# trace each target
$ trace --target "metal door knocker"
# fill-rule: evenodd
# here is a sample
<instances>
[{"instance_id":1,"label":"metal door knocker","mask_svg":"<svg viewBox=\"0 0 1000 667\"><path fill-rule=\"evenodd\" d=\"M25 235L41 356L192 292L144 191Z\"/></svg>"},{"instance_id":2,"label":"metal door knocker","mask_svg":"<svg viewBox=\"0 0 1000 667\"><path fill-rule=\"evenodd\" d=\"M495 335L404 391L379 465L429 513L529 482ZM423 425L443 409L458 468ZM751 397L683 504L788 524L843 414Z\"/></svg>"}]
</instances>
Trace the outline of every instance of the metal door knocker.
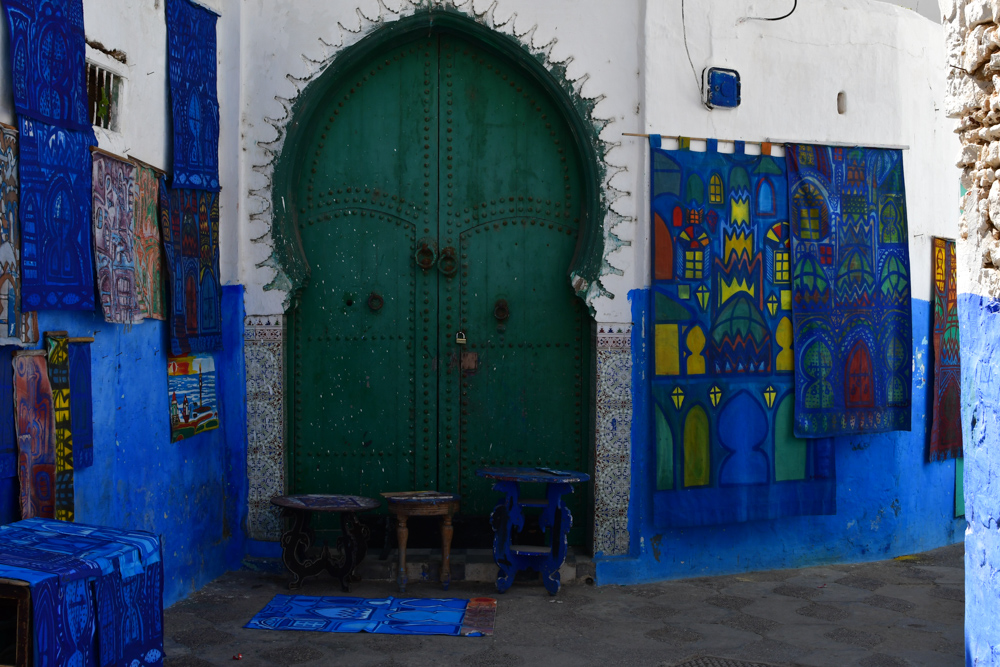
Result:
<instances>
[{"instance_id":1,"label":"metal door knocker","mask_svg":"<svg viewBox=\"0 0 1000 667\"><path fill-rule=\"evenodd\" d=\"M425 237L418 241L418 245L415 254L415 260L417 265L423 270L427 270L433 267L437 260L437 243L433 238Z\"/></svg>"},{"instance_id":2,"label":"metal door knocker","mask_svg":"<svg viewBox=\"0 0 1000 667\"><path fill-rule=\"evenodd\" d=\"M438 262L438 268L441 273L447 277L451 277L457 273L458 267L458 262L455 247L448 246L441 251L440 258Z\"/></svg>"},{"instance_id":3,"label":"metal door knocker","mask_svg":"<svg viewBox=\"0 0 1000 667\"><path fill-rule=\"evenodd\" d=\"M382 308L384 304L384 300L382 296L377 292L374 291L369 295L367 303L372 312L378 312Z\"/></svg>"},{"instance_id":4,"label":"metal door knocker","mask_svg":"<svg viewBox=\"0 0 1000 667\"><path fill-rule=\"evenodd\" d=\"M495 304L494 309L494 317L501 323L505 322L510 316L510 312L508 304L505 299L498 299Z\"/></svg>"}]
</instances>

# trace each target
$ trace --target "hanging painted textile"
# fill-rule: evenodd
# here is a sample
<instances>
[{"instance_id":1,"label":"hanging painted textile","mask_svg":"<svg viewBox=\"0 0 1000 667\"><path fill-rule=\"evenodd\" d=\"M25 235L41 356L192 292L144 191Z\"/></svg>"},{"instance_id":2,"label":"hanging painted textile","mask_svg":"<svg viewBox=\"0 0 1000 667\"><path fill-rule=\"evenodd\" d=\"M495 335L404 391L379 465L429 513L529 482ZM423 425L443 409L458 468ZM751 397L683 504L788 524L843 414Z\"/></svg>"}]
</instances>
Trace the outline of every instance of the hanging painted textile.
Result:
<instances>
[{"instance_id":1,"label":"hanging painted textile","mask_svg":"<svg viewBox=\"0 0 1000 667\"><path fill-rule=\"evenodd\" d=\"M93 258L91 248L91 166L90 147L94 142L84 134L65 130L20 117L20 203L22 254L22 308L33 310L51 309L94 310Z\"/></svg>"},{"instance_id":2,"label":"hanging painted textile","mask_svg":"<svg viewBox=\"0 0 1000 667\"><path fill-rule=\"evenodd\" d=\"M793 304L796 364L795 435L805 437L910 430L911 412L912 335L908 239L902 157L899 150L787 145L793 261Z\"/></svg>"},{"instance_id":3,"label":"hanging painted textile","mask_svg":"<svg viewBox=\"0 0 1000 667\"><path fill-rule=\"evenodd\" d=\"M929 456L930 462L963 457L963 446L961 416L961 377L958 315L957 310L956 247L955 241L934 237L932 241L933 291L933 357L932 366L934 379L932 409L932 423Z\"/></svg>"},{"instance_id":4,"label":"hanging painted textile","mask_svg":"<svg viewBox=\"0 0 1000 667\"><path fill-rule=\"evenodd\" d=\"M73 521L75 510L72 424L70 398L69 363L68 341L66 331L44 333L47 353L47 367L52 395L54 420L56 476L55 518L62 521Z\"/></svg>"},{"instance_id":5,"label":"hanging painted textile","mask_svg":"<svg viewBox=\"0 0 1000 667\"><path fill-rule=\"evenodd\" d=\"M170 357L168 361L168 397L170 409L171 442L182 440L206 431L219 428L219 416L216 398L216 377L213 357L209 354L199 354L190 356Z\"/></svg>"},{"instance_id":6,"label":"hanging painted textile","mask_svg":"<svg viewBox=\"0 0 1000 667\"><path fill-rule=\"evenodd\" d=\"M62 128L80 131L93 138L93 130L88 118L88 98L86 86L85 43L82 0L3 0L10 30L9 39L14 107L18 115Z\"/></svg>"},{"instance_id":7,"label":"hanging painted textile","mask_svg":"<svg viewBox=\"0 0 1000 667\"><path fill-rule=\"evenodd\" d=\"M140 317L162 320L166 319L164 296L163 271L158 209L159 198L158 189L159 180L155 171L148 167L137 164L134 191L134 220L135 236L133 244L135 253L136 297Z\"/></svg>"},{"instance_id":8,"label":"hanging painted textile","mask_svg":"<svg viewBox=\"0 0 1000 667\"><path fill-rule=\"evenodd\" d=\"M4 345L0 350L0 479L5 479L17 476L17 441L14 412L12 348Z\"/></svg>"},{"instance_id":9,"label":"hanging painted textile","mask_svg":"<svg viewBox=\"0 0 1000 667\"><path fill-rule=\"evenodd\" d=\"M92 338L69 338L69 360L70 406L73 446L73 470L90 467L93 463L93 420L91 354L90 343L94 342Z\"/></svg>"},{"instance_id":10,"label":"hanging painted textile","mask_svg":"<svg viewBox=\"0 0 1000 667\"><path fill-rule=\"evenodd\" d=\"M171 354L177 356L193 353L219 350L222 346L221 326L218 235L219 231L218 193L194 190L167 189L161 178L160 189L160 219L169 288L169 310L168 326L170 332Z\"/></svg>"},{"instance_id":11,"label":"hanging painted textile","mask_svg":"<svg viewBox=\"0 0 1000 667\"><path fill-rule=\"evenodd\" d=\"M54 436L54 419L52 391L49 383L45 351L40 350L14 352L13 357L15 414L18 443L18 474L20 485L20 505L22 518L55 518L56 461Z\"/></svg>"},{"instance_id":12,"label":"hanging painted textile","mask_svg":"<svg viewBox=\"0 0 1000 667\"><path fill-rule=\"evenodd\" d=\"M21 312L21 278L20 259L18 150L17 131L0 124L0 345L19 345L37 342L37 312ZM24 341L21 336L27 330L30 339ZM33 329L36 335L32 341L29 335Z\"/></svg>"},{"instance_id":13,"label":"hanging painted textile","mask_svg":"<svg viewBox=\"0 0 1000 667\"><path fill-rule=\"evenodd\" d=\"M719 154L716 141L709 140L706 152L660 150L655 136L651 137L651 186L654 281L652 286L653 412L657 459L654 523L662 527L724 524L794 515L832 514L836 508L833 448L831 440L804 441L793 435L793 355L791 309L791 278L785 161L767 154L749 156L738 141L735 154Z\"/></svg>"},{"instance_id":14,"label":"hanging painted textile","mask_svg":"<svg viewBox=\"0 0 1000 667\"><path fill-rule=\"evenodd\" d=\"M0 526L0 577L27 582L31 590L31 609L34 665L77 665L147 667L163 663L162 626L162 561L159 542L155 535L140 531L126 531L46 520L33 519Z\"/></svg>"},{"instance_id":15,"label":"hanging painted textile","mask_svg":"<svg viewBox=\"0 0 1000 667\"><path fill-rule=\"evenodd\" d=\"M95 151L93 155L93 223L94 247L97 270L97 288L105 320L114 323L134 323L143 321L137 302L136 285L136 263L134 218L133 214L135 179L135 165Z\"/></svg>"},{"instance_id":16,"label":"hanging painted textile","mask_svg":"<svg viewBox=\"0 0 1000 667\"><path fill-rule=\"evenodd\" d=\"M180 188L192 188L216 191L220 189L218 168L219 108L217 93L216 14L189 0L166 0L166 15L168 43L170 97L173 122L173 165L172 186Z\"/></svg>"}]
</instances>

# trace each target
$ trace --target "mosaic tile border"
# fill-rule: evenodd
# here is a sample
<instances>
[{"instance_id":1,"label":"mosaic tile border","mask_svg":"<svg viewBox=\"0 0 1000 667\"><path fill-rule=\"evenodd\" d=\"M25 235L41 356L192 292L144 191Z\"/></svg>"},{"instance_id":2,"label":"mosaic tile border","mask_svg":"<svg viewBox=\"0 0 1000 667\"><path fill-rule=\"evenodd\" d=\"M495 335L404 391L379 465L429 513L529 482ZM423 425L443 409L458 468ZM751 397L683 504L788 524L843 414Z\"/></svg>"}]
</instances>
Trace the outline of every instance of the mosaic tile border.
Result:
<instances>
[{"instance_id":1,"label":"mosaic tile border","mask_svg":"<svg viewBox=\"0 0 1000 667\"><path fill-rule=\"evenodd\" d=\"M594 552L607 556L629 554L630 540L628 522L631 482L632 364L631 336L632 323L596 323L596 388L595 407L596 423L594 469Z\"/></svg>"},{"instance_id":2,"label":"mosaic tile border","mask_svg":"<svg viewBox=\"0 0 1000 667\"><path fill-rule=\"evenodd\" d=\"M246 532L251 539L274 541L280 540L281 526L278 513L270 503L272 497L283 494L285 489L284 444L285 424L284 411L285 343L285 318L281 315L266 316L246 316L244 328L244 348L246 371L248 510Z\"/></svg>"}]
</instances>

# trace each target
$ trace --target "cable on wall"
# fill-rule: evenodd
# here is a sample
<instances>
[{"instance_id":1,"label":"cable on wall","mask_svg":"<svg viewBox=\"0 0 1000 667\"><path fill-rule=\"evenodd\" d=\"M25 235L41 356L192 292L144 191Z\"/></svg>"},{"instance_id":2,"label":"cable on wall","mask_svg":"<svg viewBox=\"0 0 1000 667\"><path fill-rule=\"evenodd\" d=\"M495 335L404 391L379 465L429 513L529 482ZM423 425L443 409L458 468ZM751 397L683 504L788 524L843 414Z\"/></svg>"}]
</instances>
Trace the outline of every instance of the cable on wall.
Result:
<instances>
[{"instance_id":1,"label":"cable on wall","mask_svg":"<svg viewBox=\"0 0 1000 667\"><path fill-rule=\"evenodd\" d=\"M792 9L787 13L781 16L775 17L753 17L749 16L741 18L737 23L741 23L748 20L778 21L785 19L792 15L797 9L798 0L794 0Z\"/></svg>"}]
</instances>

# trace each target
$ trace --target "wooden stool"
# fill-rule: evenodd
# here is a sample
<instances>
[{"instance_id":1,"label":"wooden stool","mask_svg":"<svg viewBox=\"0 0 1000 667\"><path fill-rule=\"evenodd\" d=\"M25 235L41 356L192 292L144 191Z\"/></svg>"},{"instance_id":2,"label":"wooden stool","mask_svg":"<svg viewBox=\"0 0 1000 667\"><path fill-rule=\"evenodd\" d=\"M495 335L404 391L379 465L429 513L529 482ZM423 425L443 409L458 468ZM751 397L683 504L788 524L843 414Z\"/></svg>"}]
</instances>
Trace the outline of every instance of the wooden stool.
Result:
<instances>
[{"instance_id":1,"label":"wooden stool","mask_svg":"<svg viewBox=\"0 0 1000 667\"><path fill-rule=\"evenodd\" d=\"M407 582L405 554L408 536L407 519L411 516L441 516L442 560L440 579L443 589L448 590L450 582L450 551L453 532L452 516L458 509L460 497L458 494L443 493L434 491L415 491L413 492L390 492L380 494L388 500L388 510L396 517L399 554L398 586L400 592L405 592Z\"/></svg>"}]
</instances>

